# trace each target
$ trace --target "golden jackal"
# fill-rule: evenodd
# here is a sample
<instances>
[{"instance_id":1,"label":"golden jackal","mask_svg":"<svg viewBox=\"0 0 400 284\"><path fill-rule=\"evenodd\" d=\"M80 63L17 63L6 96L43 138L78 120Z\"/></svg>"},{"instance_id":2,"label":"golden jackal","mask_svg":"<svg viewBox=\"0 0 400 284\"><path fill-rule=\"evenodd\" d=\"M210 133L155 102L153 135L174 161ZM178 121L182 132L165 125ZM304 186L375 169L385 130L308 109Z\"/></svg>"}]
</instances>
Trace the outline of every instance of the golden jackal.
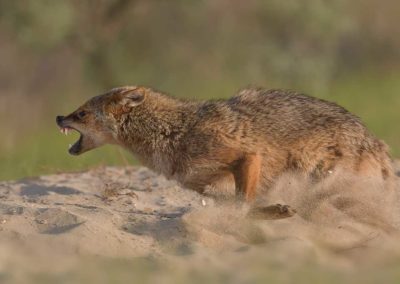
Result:
<instances>
[{"instance_id":1,"label":"golden jackal","mask_svg":"<svg viewBox=\"0 0 400 284\"><path fill-rule=\"evenodd\" d=\"M107 143L120 145L135 154L147 167L179 182L186 187L203 193L205 187L226 180L230 180L235 183L236 195L248 201L253 200L258 192L271 186L276 178L286 171L296 171L307 175L317 182L340 167L360 175L375 175L386 179L393 174L391 160L388 154L386 145L371 134L357 117L336 104L291 91L250 88L242 90L235 96L226 100L204 101L191 101L178 99L146 87L129 86L113 89L107 93L91 99L68 116L57 116L57 123L64 133L73 128L81 134L80 139L68 149L71 154L78 155Z\"/></svg>"}]
</instances>

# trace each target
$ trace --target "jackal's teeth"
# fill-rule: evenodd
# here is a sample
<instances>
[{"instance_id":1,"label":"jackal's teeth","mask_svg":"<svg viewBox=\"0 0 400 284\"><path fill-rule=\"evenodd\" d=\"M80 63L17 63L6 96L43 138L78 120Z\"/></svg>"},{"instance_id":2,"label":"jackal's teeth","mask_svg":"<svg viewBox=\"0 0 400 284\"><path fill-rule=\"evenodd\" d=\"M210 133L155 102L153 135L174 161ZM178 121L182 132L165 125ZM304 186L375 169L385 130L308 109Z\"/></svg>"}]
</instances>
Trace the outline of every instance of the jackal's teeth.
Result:
<instances>
[{"instance_id":1,"label":"jackal's teeth","mask_svg":"<svg viewBox=\"0 0 400 284\"><path fill-rule=\"evenodd\" d=\"M65 135L68 135L69 133L69 128L66 128L62 127L61 129L60 127L60 132Z\"/></svg>"},{"instance_id":2,"label":"jackal's teeth","mask_svg":"<svg viewBox=\"0 0 400 284\"><path fill-rule=\"evenodd\" d=\"M72 147L72 144L69 144L69 149L73 148Z\"/></svg>"}]
</instances>

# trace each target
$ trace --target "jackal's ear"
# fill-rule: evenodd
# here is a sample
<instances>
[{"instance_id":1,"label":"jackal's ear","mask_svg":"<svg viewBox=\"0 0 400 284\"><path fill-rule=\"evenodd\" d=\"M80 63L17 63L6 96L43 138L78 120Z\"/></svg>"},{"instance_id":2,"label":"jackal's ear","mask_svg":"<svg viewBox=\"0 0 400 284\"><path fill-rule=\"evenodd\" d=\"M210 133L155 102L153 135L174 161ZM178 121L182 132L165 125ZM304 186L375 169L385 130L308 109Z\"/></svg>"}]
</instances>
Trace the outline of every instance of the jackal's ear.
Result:
<instances>
[{"instance_id":1,"label":"jackal's ear","mask_svg":"<svg viewBox=\"0 0 400 284\"><path fill-rule=\"evenodd\" d=\"M141 89L133 89L135 90L130 90L123 93L122 92L122 97L120 101L120 104L127 108L131 107L135 107L143 103L145 99L146 95L145 91Z\"/></svg>"}]
</instances>

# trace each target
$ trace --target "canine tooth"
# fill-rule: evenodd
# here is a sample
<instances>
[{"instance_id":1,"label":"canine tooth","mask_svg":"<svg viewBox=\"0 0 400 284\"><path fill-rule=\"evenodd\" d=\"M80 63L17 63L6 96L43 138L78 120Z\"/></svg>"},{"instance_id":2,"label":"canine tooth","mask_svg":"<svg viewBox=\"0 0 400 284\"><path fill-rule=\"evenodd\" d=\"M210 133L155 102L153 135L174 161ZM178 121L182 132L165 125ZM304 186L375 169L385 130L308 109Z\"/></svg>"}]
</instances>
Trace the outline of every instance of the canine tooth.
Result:
<instances>
[{"instance_id":1,"label":"canine tooth","mask_svg":"<svg viewBox=\"0 0 400 284\"><path fill-rule=\"evenodd\" d=\"M65 128L64 132L65 130L64 134L67 135L68 135L69 130L70 129L66 128Z\"/></svg>"},{"instance_id":2,"label":"canine tooth","mask_svg":"<svg viewBox=\"0 0 400 284\"><path fill-rule=\"evenodd\" d=\"M69 149L73 148L72 147L72 144L69 144Z\"/></svg>"}]
</instances>

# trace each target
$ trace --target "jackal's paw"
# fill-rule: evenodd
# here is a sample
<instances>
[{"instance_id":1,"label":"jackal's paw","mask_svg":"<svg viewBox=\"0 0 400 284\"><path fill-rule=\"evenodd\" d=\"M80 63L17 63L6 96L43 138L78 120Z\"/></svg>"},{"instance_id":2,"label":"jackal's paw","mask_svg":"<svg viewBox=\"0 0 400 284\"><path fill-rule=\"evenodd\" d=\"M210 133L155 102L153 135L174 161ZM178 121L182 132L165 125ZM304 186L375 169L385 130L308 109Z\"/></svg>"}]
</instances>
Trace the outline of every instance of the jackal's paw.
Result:
<instances>
[{"instance_id":1,"label":"jackal's paw","mask_svg":"<svg viewBox=\"0 0 400 284\"><path fill-rule=\"evenodd\" d=\"M251 208L247 214L248 218L269 220L280 219L291 217L295 214L296 214L296 210L292 208L288 205L274 204L276 205L272 205L264 207L257 207Z\"/></svg>"}]
</instances>

